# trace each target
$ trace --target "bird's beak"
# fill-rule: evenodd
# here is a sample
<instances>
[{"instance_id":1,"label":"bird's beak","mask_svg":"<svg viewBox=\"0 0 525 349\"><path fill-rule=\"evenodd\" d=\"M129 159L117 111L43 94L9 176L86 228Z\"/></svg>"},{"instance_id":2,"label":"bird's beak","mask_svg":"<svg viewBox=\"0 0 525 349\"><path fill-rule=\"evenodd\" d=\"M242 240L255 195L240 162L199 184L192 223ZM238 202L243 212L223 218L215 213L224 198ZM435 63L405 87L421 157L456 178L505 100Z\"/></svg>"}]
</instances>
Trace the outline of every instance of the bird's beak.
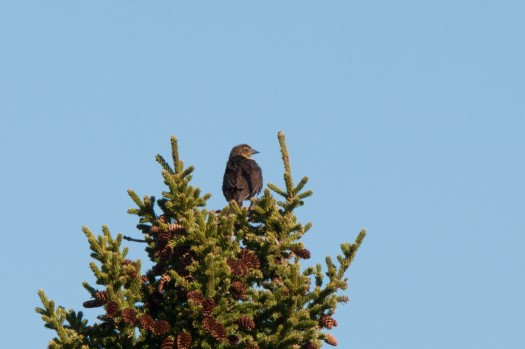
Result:
<instances>
[{"instance_id":1,"label":"bird's beak","mask_svg":"<svg viewBox=\"0 0 525 349\"><path fill-rule=\"evenodd\" d=\"M252 155L257 154L260 152L254 149L252 149L251 152Z\"/></svg>"}]
</instances>

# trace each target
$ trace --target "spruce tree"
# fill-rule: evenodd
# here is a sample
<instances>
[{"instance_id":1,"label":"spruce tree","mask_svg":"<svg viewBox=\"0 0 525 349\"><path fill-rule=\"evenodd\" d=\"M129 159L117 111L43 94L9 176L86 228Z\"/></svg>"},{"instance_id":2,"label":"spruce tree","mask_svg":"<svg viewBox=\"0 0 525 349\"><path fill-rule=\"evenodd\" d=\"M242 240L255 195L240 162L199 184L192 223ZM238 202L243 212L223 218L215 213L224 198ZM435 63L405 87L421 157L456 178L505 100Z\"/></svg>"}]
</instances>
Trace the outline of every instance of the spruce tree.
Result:
<instances>
[{"instance_id":1,"label":"spruce tree","mask_svg":"<svg viewBox=\"0 0 525 349\"><path fill-rule=\"evenodd\" d=\"M336 346L338 341L327 331L338 324L334 316L338 303L346 303L349 298L340 292L348 287L344 276L365 235L364 230L359 233L354 243L342 243L337 265L330 257L326 257L326 273L321 265L302 267L301 261L310 258L310 252L300 240L312 225L299 223L294 213L313 192L304 189L308 179L304 177L295 185L292 177L284 133L278 135L284 166L284 189L269 183L260 198L252 198L250 208L241 208L234 202L219 211L205 209L210 194L202 194L199 188L190 185L194 167L185 167L179 156L176 137L171 138L173 166L158 154L156 160L162 167L162 175L167 188L160 199L150 196L139 197L132 189L127 192L137 206L127 211L139 218L138 228L144 237L126 239L145 242L145 249L153 264L151 270L141 271L141 261L126 259L128 248L122 248L123 235L112 236L108 228L103 226L101 235L95 236L87 227L82 228L91 248L91 257L97 262L91 262L90 267L96 279L96 286L83 282L89 296L82 306L101 309L97 322L89 325L82 312L57 307L40 289L38 293L44 306L36 308L48 328L56 331L56 337L49 342L49 348L159 348L163 349L216 348L274 349L279 348L320 348L323 342Z\"/></svg>"}]
</instances>

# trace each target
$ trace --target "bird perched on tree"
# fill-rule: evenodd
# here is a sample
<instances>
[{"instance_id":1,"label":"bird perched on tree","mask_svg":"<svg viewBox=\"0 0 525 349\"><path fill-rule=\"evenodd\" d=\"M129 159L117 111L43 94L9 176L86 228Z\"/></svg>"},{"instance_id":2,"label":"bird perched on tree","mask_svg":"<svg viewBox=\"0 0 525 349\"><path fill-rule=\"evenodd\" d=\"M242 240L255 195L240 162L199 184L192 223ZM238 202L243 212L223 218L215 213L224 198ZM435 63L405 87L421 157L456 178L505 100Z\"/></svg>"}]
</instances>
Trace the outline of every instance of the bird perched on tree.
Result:
<instances>
[{"instance_id":1,"label":"bird perched on tree","mask_svg":"<svg viewBox=\"0 0 525 349\"><path fill-rule=\"evenodd\" d=\"M260 192L262 188L262 171L258 164L251 158L252 154L260 153L246 144L242 144L232 147L226 167L223 179L222 191L227 201L235 200L240 208L242 206L242 202L251 198Z\"/></svg>"}]
</instances>

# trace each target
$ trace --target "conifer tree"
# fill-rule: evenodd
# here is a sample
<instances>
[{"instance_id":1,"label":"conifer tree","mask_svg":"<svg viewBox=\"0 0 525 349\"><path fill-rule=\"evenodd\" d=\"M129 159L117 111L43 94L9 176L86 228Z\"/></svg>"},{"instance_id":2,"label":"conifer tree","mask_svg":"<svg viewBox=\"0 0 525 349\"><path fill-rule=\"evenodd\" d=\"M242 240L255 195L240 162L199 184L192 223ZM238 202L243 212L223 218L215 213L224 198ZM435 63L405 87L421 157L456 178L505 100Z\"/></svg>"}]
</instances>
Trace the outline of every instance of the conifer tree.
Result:
<instances>
[{"instance_id":1,"label":"conifer tree","mask_svg":"<svg viewBox=\"0 0 525 349\"><path fill-rule=\"evenodd\" d=\"M338 341L328 331L338 324L334 316L337 304L348 302L348 297L340 292L347 288L345 274L365 235L364 230L359 233L354 243L342 243L337 265L330 257L326 257L326 273L320 265L303 267L300 262L310 258L310 252L300 240L312 225L299 223L294 213L313 192L304 189L308 179L304 177L295 185L292 177L284 133L278 133L284 167L284 189L269 183L261 198L252 198L250 208L241 208L234 202L219 211L205 209L210 194L202 195L199 188L189 185L194 167L185 167L179 156L176 137L171 138L173 166L158 154L156 160L162 167L162 175L167 188L160 199L150 196L139 197L132 189L127 192L137 206L127 211L139 218L138 228L143 235L147 253L154 266L149 270L141 272L141 261L126 259L128 248L122 248L123 235L112 236L108 228L103 226L101 235L96 236L87 228L83 227L94 261L89 264L97 284L82 283L90 298L83 303L84 308L101 308L97 323L89 324L81 312L57 307L40 289L38 293L44 306L36 308L48 328L56 331L56 337L49 342L49 348L159 348L163 349L218 348L272 349L279 348L319 349L323 342L335 346Z\"/></svg>"}]
</instances>

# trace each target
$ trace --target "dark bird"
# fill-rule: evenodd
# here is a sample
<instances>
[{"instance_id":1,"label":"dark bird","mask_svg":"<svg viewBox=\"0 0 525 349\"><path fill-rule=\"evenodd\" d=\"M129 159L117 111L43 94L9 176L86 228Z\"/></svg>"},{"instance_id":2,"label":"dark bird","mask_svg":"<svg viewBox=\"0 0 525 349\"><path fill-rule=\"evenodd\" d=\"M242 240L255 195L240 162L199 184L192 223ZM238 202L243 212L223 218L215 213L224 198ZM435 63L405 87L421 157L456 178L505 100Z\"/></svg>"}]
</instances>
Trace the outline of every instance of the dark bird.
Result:
<instances>
[{"instance_id":1,"label":"dark bird","mask_svg":"<svg viewBox=\"0 0 525 349\"><path fill-rule=\"evenodd\" d=\"M231 150L224 174L222 189L224 195L227 201L235 200L240 207L242 207L242 202L251 198L260 192L262 188L262 171L258 164L251 158L252 154L260 153L246 144L242 144L236 146Z\"/></svg>"}]
</instances>

